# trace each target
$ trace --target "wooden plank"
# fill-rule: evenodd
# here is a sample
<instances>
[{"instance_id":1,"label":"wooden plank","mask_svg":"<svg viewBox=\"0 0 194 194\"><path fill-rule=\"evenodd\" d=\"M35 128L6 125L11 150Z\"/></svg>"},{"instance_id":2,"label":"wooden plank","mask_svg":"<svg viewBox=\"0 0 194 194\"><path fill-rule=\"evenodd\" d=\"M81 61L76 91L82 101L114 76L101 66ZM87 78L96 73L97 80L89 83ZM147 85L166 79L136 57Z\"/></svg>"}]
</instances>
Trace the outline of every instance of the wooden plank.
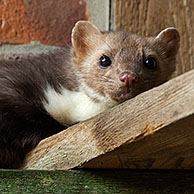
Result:
<instances>
[{"instance_id":1,"label":"wooden plank","mask_svg":"<svg viewBox=\"0 0 194 194\"><path fill-rule=\"evenodd\" d=\"M113 23L114 29L119 30L129 31L133 33L144 35L155 35L161 30L167 27L172 26L176 27L180 32L181 39L181 43L177 59L178 59L177 68L175 75L178 75L183 73L194 68L194 48L193 44L194 40L194 0L132 0L114 0L114 19Z\"/></svg>"},{"instance_id":2,"label":"wooden plank","mask_svg":"<svg viewBox=\"0 0 194 194\"><path fill-rule=\"evenodd\" d=\"M45 169L49 170L56 169L68 169L80 166L84 164L84 167L95 168L99 167L102 168L106 167L117 168L194 168L194 140L193 142L194 133L194 70L191 71L171 80L160 86L141 94L136 97L117 106L112 109L84 122L79 123L58 134L44 140L29 154L22 169Z\"/></svg>"},{"instance_id":3,"label":"wooden plank","mask_svg":"<svg viewBox=\"0 0 194 194\"><path fill-rule=\"evenodd\" d=\"M179 194L190 194L194 193L194 173L186 171L187 172L179 171L145 171L111 170L101 170L79 171L75 170L67 171L21 171L17 170L11 171L0 170L0 193L34 193L38 194L47 193L97 193L101 194L106 193L117 194L115 193L150 194L162 193Z\"/></svg>"},{"instance_id":4,"label":"wooden plank","mask_svg":"<svg viewBox=\"0 0 194 194\"><path fill-rule=\"evenodd\" d=\"M151 135L145 136L142 140L137 140L130 144L126 144L113 151L88 162L82 167L89 168L124 168L137 169L141 168L146 169L194 169L194 145L193 141L194 135L194 113L192 115L178 121L167 126L162 128ZM150 125L147 129L149 130Z\"/></svg>"}]
</instances>

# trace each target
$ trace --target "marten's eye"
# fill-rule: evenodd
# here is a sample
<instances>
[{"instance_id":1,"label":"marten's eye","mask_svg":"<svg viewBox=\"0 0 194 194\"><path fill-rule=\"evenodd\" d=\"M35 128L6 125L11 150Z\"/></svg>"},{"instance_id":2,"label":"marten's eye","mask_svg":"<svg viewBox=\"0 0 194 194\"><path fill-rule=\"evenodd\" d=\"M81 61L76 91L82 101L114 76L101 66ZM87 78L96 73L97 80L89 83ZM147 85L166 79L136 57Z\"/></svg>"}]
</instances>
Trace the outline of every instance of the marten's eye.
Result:
<instances>
[{"instance_id":1,"label":"marten's eye","mask_svg":"<svg viewBox=\"0 0 194 194\"><path fill-rule=\"evenodd\" d=\"M145 59L144 62L145 67L151 70L155 70L157 67L157 63L154 57L149 57Z\"/></svg>"},{"instance_id":2,"label":"marten's eye","mask_svg":"<svg viewBox=\"0 0 194 194\"><path fill-rule=\"evenodd\" d=\"M105 69L103 68L108 68L112 63L111 59L107 56L105 55L101 56L100 59L99 64L100 68Z\"/></svg>"}]
</instances>

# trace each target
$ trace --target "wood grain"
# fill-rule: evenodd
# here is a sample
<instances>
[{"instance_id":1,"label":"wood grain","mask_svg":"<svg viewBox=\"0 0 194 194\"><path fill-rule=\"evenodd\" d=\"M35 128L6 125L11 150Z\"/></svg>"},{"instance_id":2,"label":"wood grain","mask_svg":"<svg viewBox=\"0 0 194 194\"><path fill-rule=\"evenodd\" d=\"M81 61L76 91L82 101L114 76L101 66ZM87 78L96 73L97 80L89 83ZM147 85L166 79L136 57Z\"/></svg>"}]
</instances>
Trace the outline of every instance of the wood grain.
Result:
<instances>
[{"instance_id":1,"label":"wood grain","mask_svg":"<svg viewBox=\"0 0 194 194\"><path fill-rule=\"evenodd\" d=\"M160 86L141 94L136 97L117 106L112 109L84 122L79 123L62 132L44 140L29 154L22 169L42 169L46 170L59 169L69 169L82 166L89 168L149 168L153 169L157 168L161 169L166 168L194 168L194 142L193 140L194 134L194 70L189 72L175 78Z\"/></svg>"},{"instance_id":2,"label":"wood grain","mask_svg":"<svg viewBox=\"0 0 194 194\"><path fill-rule=\"evenodd\" d=\"M194 6L194 0L132 0L114 0L114 19L113 23L114 29L128 31L142 35L156 35L158 32L167 27L172 26L176 27L179 31L181 36L181 44L178 56L177 71L175 72L175 76L181 74L190 70L194 68Z\"/></svg>"}]
</instances>

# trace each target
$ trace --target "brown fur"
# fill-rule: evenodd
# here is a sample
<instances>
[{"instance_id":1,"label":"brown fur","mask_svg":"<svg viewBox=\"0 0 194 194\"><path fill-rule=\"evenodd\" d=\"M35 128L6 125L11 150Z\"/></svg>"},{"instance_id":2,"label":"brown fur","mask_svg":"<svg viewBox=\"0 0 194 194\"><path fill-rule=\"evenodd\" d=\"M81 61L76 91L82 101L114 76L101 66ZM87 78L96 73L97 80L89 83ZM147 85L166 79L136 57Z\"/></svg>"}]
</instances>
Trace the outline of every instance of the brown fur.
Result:
<instances>
[{"instance_id":1,"label":"brown fur","mask_svg":"<svg viewBox=\"0 0 194 194\"><path fill-rule=\"evenodd\" d=\"M48 85L58 93L60 93L62 88L71 91L78 91L82 94L85 92L92 100L95 107L100 105L107 108L133 97L139 93L165 82L172 74L175 69L175 59L177 51L179 47L179 34L176 29L170 28L162 32L156 37L142 37L123 32L100 32L92 23L85 21L80 21L75 26L72 32L72 48L60 48L54 53L47 54L34 57L20 58L16 61L0 60L0 83L1 87L0 94L0 168L16 168L20 167L27 153L37 145L39 141L64 129L70 123L65 123L65 126L55 120L50 113L46 111L43 101L48 101L45 95L45 91ZM120 78L123 72L132 72L136 74L138 78L133 87L123 87ZM143 61L147 56L155 56L158 65L156 70L152 71L145 67ZM105 69L99 68L99 61L102 55L106 55L112 60L112 65ZM85 89L79 86L86 84L90 89L90 93ZM103 98L104 102L101 102Z\"/></svg>"},{"instance_id":2,"label":"brown fur","mask_svg":"<svg viewBox=\"0 0 194 194\"><path fill-rule=\"evenodd\" d=\"M124 32L111 32L101 33L94 25L89 22L80 22L74 27L72 38L75 56L75 63L77 63L82 79L92 88L102 95L109 94L113 100L121 102L134 96L141 92L158 85L168 80L174 71L175 70L176 54L178 50L180 38L177 30L173 28L163 32L159 37L142 37ZM124 72L135 72L138 76L138 81L132 89L120 87L120 83L119 76ZM145 68L142 60L148 56L153 56L156 58L158 65L157 70L151 71ZM100 69L98 64L99 60L102 55L106 55L110 57L112 61L112 65L106 69Z\"/></svg>"}]
</instances>

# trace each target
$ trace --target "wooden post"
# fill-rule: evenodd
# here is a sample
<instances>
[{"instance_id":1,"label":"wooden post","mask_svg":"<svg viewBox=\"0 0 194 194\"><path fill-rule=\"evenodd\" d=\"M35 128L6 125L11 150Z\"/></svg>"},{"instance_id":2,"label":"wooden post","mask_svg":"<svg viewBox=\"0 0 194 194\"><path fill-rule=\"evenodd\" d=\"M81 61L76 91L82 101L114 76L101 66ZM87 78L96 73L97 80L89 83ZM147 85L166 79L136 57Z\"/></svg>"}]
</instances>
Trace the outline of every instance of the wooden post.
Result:
<instances>
[{"instance_id":1,"label":"wooden post","mask_svg":"<svg viewBox=\"0 0 194 194\"><path fill-rule=\"evenodd\" d=\"M192 0L114 0L114 18L113 25L115 30L121 30L128 31L132 33L136 33L142 35L151 35L156 34L165 28L171 26L175 27L179 30L181 38L181 43L179 51L177 58L178 60L176 73L174 74L179 75L188 71L194 68L194 48L193 44L194 40L194 1Z\"/></svg>"},{"instance_id":2,"label":"wooden post","mask_svg":"<svg viewBox=\"0 0 194 194\"><path fill-rule=\"evenodd\" d=\"M194 84L194 70L191 71L171 80L160 86L141 94L136 97L117 106L95 117L84 122L79 123L63 131L40 142L38 146L27 156L23 169L42 169L46 170L61 169L70 169L76 167L99 168L148 168L152 169L175 168L193 168L194 166Z\"/></svg>"}]
</instances>

